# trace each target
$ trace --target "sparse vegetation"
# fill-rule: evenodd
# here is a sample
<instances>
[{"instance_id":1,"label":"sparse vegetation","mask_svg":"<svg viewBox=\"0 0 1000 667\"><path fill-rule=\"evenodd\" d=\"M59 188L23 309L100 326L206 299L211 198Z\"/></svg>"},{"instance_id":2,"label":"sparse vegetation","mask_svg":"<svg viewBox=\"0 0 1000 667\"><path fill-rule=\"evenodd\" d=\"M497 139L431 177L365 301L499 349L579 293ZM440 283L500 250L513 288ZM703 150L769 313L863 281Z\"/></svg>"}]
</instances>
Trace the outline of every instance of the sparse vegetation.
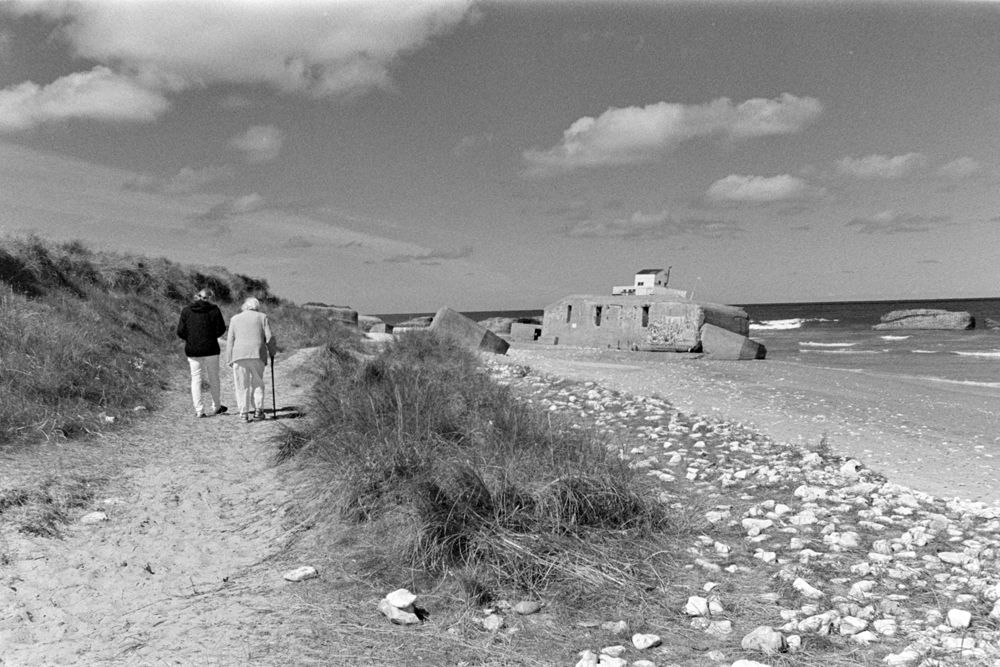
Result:
<instances>
[{"instance_id":1,"label":"sparse vegetation","mask_svg":"<svg viewBox=\"0 0 1000 667\"><path fill-rule=\"evenodd\" d=\"M375 579L402 584L410 576L426 581L453 576L471 600L484 603L512 593L580 600L606 595L611 588L628 597L657 580L648 558L657 548L647 539L655 533L680 534L690 528L672 519L646 479L599 439L525 403L486 374L476 354L431 332L415 331L399 337L376 358L366 360L333 350L315 388L309 427L284 436L279 456L303 461L314 484L313 510L328 520L343 520L354 526L359 540L364 534L376 540L362 548L367 573Z\"/></svg>"},{"instance_id":2,"label":"sparse vegetation","mask_svg":"<svg viewBox=\"0 0 1000 667\"><path fill-rule=\"evenodd\" d=\"M0 238L0 453L6 462L0 489L0 517L38 534L57 535L59 520L79 502L77 490L91 488L107 479L122 460L120 453L100 452L93 442L82 441L80 437L112 431L157 407L159 394L179 372L186 374L181 343L174 332L180 308L202 287L212 287L228 319L245 297L254 296L263 301L274 322L283 350L338 340L343 347L359 337L341 327L333 326L322 316L273 296L266 281L215 268L185 266L167 260L90 250L80 242L54 243L33 236ZM67 449L66 444L79 441L75 448Z\"/></svg>"}]
</instances>

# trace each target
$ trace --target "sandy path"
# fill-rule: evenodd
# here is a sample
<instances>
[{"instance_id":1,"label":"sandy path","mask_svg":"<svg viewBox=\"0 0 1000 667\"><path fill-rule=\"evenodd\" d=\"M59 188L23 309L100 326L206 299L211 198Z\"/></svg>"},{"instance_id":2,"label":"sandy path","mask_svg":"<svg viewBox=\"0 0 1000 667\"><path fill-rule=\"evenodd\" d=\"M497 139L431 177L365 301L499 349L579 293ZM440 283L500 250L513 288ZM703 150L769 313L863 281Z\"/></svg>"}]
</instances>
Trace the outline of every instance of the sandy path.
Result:
<instances>
[{"instance_id":1,"label":"sandy path","mask_svg":"<svg viewBox=\"0 0 1000 667\"><path fill-rule=\"evenodd\" d=\"M185 380L179 380L165 398L165 408L134 428L120 434L126 444L150 450L149 464L127 475L91 507L106 512L109 520L93 525L73 524L62 541L8 533L3 536L15 558L0 571L0 666L13 667L36 665L290 665L296 639L282 614L276 595L285 584L280 574L289 566L279 556L287 535L282 520L286 495L269 460L268 440L283 427L281 420L244 424L231 414L195 420ZM301 404L309 362L316 350L305 350L278 361L276 389L279 409ZM223 372L223 402L235 411L230 375Z\"/></svg>"},{"instance_id":2,"label":"sandy path","mask_svg":"<svg viewBox=\"0 0 1000 667\"><path fill-rule=\"evenodd\" d=\"M994 388L964 386L811 367L781 361L741 362L712 361L676 355L656 355L521 345L507 353L511 360L555 375L597 382L611 388L639 395L658 394L688 414L717 415L752 426L776 440L796 444L817 443L825 435L836 452L860 459L870 468L886 475L890 480L941 497L1000 502L1000 391Z\"/></svg>"}]
</instances>

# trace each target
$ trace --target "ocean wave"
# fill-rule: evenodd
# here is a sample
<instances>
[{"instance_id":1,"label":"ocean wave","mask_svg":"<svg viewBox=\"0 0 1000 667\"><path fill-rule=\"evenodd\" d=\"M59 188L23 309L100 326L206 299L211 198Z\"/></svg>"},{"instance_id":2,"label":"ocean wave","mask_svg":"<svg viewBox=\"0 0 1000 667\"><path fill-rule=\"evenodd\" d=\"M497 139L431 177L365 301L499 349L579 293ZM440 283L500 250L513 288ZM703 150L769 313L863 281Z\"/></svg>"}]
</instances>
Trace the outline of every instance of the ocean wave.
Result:
<instances>
[{"instance_id":1,"label":"ocean wave","mask_svg":"<svg viewBox=\"0 0 1000 667\"><path fill-rule=\"evenodd\" d=\"M913 353L920 354L936 354L939 352L937 351L929 350L915 349L910 351Z\"/></svg>"},{"instance_id":2,"label":"ocean wave","mask_svg":"<svg viewBox=\"0 0 1000 667\"><path fill-rule=\"evenodd\" d=\"M856 355L881 354L888 352L888 350L853 350L841 348L834 349L808 349L800 350L800 352L806 353L829 354Z\"/></svg>"},{"instance_id":3,"label":"ocean wave","mask_svg":"<svg viewBox=\"0 0 1000 667\"><path fill-rule=\"evenodd\" d=\"M832 347L836 348L849 347L856 345L857 343L853 342L845 343L824 343L820 342L800 341L798 345L802 346L825 347Z\"/></svg>"},{"instance_id":4,"label":"ocean wave","mask_svg":"<svg viewBox=\"0 0 1000 667\"><path fill-rule=\"evenodd\" d=\"M995 350L993 351L972 352L964 351L952 351L952 353L957 355L964 356L980 357L993 358L1000 358L1000 350Z\"/></svg>"},{"instance_id":5,"label":"ocean wave","mask_svg":"<svg viewBox=\"0 0 1000 667\"><path fill-rule=\"evenodd\" d=\"M879 336L881 339L890 341L903 340L910 338L910 336L888 335Z\"/></svg>"},{"instance_id":6,"label":"ocean wave","mask_svg":"<svg viewBox=\"0 0 1000 667\"><path fill-rule=\"evenodd\" d=\"M751 330L763 331L770 330L776 331L781 330L788 330L801 328L805 323L818 322L836 322L836 319L816 318L790 318L788 319L781 319L757 321L750 322L749 326Z\"/></svg>"}]
</instances>

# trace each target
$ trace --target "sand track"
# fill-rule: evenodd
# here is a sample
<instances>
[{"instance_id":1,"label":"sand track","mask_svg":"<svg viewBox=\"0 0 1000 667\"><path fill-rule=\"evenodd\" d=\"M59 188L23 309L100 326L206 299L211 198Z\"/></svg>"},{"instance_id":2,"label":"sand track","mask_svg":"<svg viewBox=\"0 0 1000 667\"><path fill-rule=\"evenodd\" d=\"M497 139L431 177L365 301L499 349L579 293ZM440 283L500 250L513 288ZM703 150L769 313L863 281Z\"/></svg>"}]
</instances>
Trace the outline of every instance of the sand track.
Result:
<instances>
[{"instance_id":1,"label":"sand track","mask_svg":"<svg viewBox=\"0 0 1000 667\"><path fill-rule=\"evenodd\" d=\"M62 540L38 538L6 531L4 537L13 562L0 568L0 666L13 667L40 665L250 665L293 664L294 636L276 594L286 585L280 574L290 565L281 561L282 548L289 538L284 520L287 496L270 461L269 439L282 428L282 420L243 424L232 414L195 420L185 380L179 380L165 398L164 409L120 435L125 445L149 450L149 463L115 483L90 509L104 511L109 520L91 525L73 523ZM279 408L301 404L314 350L303 350L277 362L276 387ZM229 374L223 373L223 403L235 409Z\"/></svg>"}]
</instances>

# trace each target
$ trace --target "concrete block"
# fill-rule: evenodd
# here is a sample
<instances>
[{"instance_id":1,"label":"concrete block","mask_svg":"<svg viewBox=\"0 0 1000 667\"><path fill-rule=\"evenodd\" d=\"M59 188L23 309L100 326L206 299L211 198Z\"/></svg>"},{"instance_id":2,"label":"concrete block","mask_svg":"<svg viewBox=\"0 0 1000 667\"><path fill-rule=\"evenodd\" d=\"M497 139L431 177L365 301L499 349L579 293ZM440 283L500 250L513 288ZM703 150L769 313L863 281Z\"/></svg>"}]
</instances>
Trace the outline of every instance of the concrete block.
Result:
<instances>
[{"instance_id":1,"label":"concrete block","mask_svg":"<svg viewBox=\"0 0 1000 667\"><path fill-rule=\"evenodd\" d=\"M393 325L384 322L380 322L373 325L369 330L370 333L382 333L389 334L393 333Z\"/></svg>"},{"instance_id":2,"label":"concrete block","mask_svg":"<svg viewBox=\"0 0 1000 667\"><path fill-rule=\"evenodd\" d=\"M540 338L543 328L541 324L532 324L513 322L510 326L510 338L515 341L522 342L532 342L536 341Z\"/></svg>"},{"instance_id":3,"label":"concrete block","mask_svg":"<svg viewBox=\"0 0 1000 667\"><path fill-rule=\"evenodd\" d=\"M743 360L764 359L766 355L766 349L762 344L747 337L711 324L706 324L701 327L701 341L703 350L711 359Z\"/></svg>"},{"instance_id":4,"label":"concrete block","mask_svg":"<svg viewBox=\"0 0 1000 667\"><path fill-rule=\"evenodd\" d=\"M497 354L505 354L509 347L509 343L490 331L486 327L447 307L439 310L435 315L429 328L443 335L450 336L470 346Z\"/></svg>"}]
</instances>

